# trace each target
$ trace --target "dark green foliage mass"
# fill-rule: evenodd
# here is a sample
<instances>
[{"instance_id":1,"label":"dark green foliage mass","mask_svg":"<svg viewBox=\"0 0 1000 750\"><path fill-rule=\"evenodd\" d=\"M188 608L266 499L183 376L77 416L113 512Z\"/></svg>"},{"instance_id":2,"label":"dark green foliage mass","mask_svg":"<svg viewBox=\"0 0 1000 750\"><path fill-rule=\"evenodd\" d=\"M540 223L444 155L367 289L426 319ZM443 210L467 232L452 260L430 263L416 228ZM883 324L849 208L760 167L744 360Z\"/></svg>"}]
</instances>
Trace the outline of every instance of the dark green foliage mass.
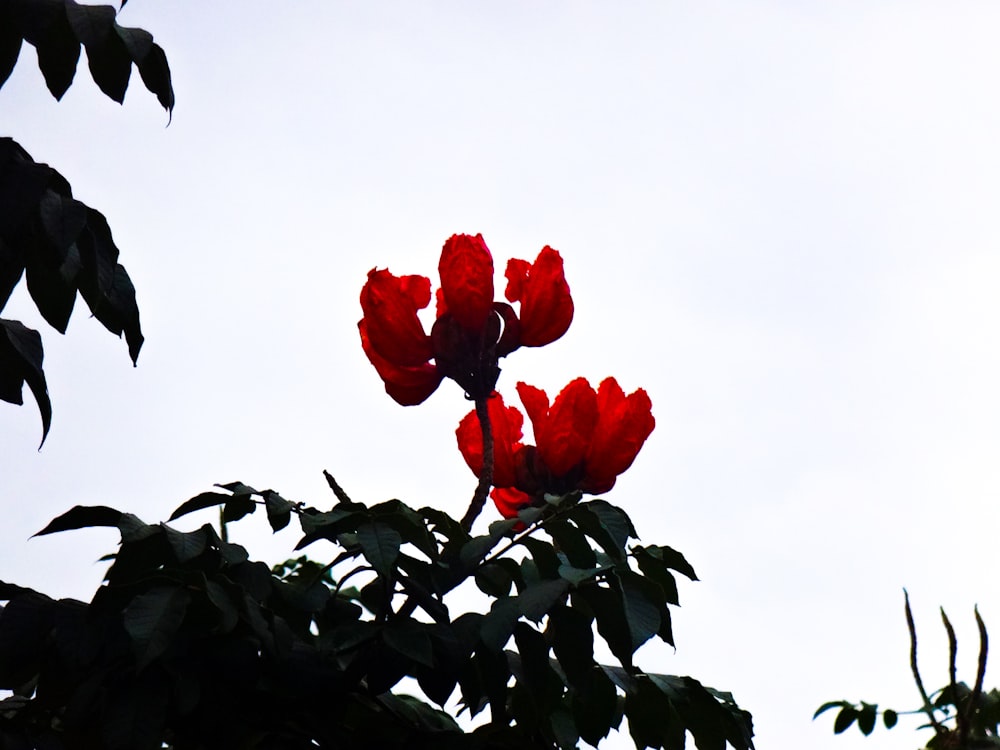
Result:
<instances>
[{"instance_id":1,"label":"dark green foliage mass","mask_svg":"<svg viewBox=\"0 0 1000 750\"><path fill-rule=\"evenodd\" d=\"M472 536L447 514L431 508L413 509L396 500L369 506L343 498L327 512L289 502L276 493L233 483L186 501L172 517L217 505L230 522L263 508L273 530L282 529L296 516L303 533L296 549L329 539L338 551L327 565L300 556L273 568L250 559L245 548L225 541L210 524L188 533L105 507L77 507L51 522L40 534L93 526L117 527L122 539L103 584L89 603L54 599L9 583L0 588L8 603L0 615L0 686L15 693L0 704L0 744L5 747L205 748L214 747L307 748L574 748L582 740L595 746L625 719L637 747L681 749L690 735L700 750L752 749L752 721L729 694L709 689L692 678L647 673L632 664L636 649L652 637L671 642L671 607L677 604L675 573L694 579L694 571L680 553L667 547L630 545L636 534L625 512L602 500L583 502L575 492L491 525L487 534ZM446 594L471 581L492 600L487 612L452 613ZM473 731L463 731L442 707L454 695L471 718L489 708L489 718ZM596 662L594 628L620 663L612 667ZM407 676L435 706L400 691Z\"/></svg>"}]
</instances>

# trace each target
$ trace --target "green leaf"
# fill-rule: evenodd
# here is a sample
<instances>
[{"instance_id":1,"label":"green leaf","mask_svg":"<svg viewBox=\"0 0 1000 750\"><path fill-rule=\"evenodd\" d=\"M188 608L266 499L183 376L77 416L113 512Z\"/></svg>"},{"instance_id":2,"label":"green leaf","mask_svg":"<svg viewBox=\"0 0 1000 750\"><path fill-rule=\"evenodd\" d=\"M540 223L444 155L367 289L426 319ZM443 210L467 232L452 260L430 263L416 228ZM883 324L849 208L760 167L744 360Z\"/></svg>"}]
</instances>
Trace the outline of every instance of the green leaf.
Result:
<instances>
[{"instance_id":1,"label":"green leaf","mask_svg":"<svg viewBox=\"0 0 1000 750\"><path fill-rule=\"evenodd\" d=\"M567 565L560 565L558 569L559 576L568 582L574 587L595 579L610 570L612 566L605 566L596 568L584 569L577 568Z\"/></svg>"},{"instance_id":2,"label":"green leaf","mask_svg":"<svg viewBox=\"0 0 1000 750\"><path fill-rule=\"evenodd\" d=\"M625 546L629 537L636 534L625 512L605 501L595 500L582 503L571 510L568 516L585 534L595 540L600 547L617 562L625 559Z\"/></svg>"},{"instance_id":3,"label":"green leaf","mask_svg":"<svg viewBox=\"0 0 1000 750\"><path fill-rule=\"evenodd\" d=\"M638 576L623 572L618 574L618 578L621 589L621 599L623 612L627 621L631 638L633 652L660 630L661 622L660 614L656 605L652 603L641 585L641 579L637 581Z\"/></svg>"},{"instance_id":4,"label":"green leaf","mask_svg":"<svg viewBox=\"0 0 1000 750\"><path fill-rule=\"evenodd\" d=\"M552 608L558 602L563 599L569 588L569 583L561 579L538 582L527 587L522 593L515 597L521 614L536 622L540 621Z\"/></svg>"},{"instance_id":5,"label":"green leaf","mask_svg":"<svg viewBox=\"0 0 1000 750\"><path fill-rule=\"evenodd\" d=\"M387 524L379 521L361 524L357 530L357 537L365 557L379 575L384 578L391 579L395 577L395 567L402 540L399 532Z\"/></svg>"},{"instance_id":6,"label":"green leaf","mask_svg":"<svg viewBox=\"0 0 1000 750\"><path fill-rule=\"evenodd\" d=\"M137 666L140 670L168 649L184 619L191 597L184 588L173 586L160 586L136 597L123 612L123 624L132 640L137 662Z\"/></svg>"},{"instance_id":7,"label":"green leaf","mask_svg":"<svg viewBox=\"0 0 1000 750\"><path fill-rule=\"evenodd\" d=\"M106 506L82 506L78 505L54 519L43 529L33 536L39 536L64 531L92 527L117 527L122 516L122 512Z\"/></svg>"},{"instance_id":8,"label":"green leaf","mask_svg":"<svg viewBox=\"0 0 1000 750\"><path fill-rule=\"evenodd\" d=\"M529 536L520 539L519 544L523 546L528 550L542 577L546 579L556 579L559 575L559 568L562 563L553 547L549 542Z\"/></svg>"},{"instance_id":9,"label":"green leaf","mask_svg":"<svg viewBox=\"0 0 1000 750\"><path fill-rule=\"evenodd\" d=\"M585 535L579 528L564 520L553 519L545 524L544 530L551 535L561 552L565 554L571 565L577 568L592 568L596 566L596 556Z\"/></svg>"},{"instance_id":10,"label":"green leaf","mask_svg":"<svg viewBox=\"0 0 1000 750\"><path fill-rule=\"evenodd\" d=\"M891 709L885 709L883 713L883 722L886 729L891 729L897 724L898 718L898 713Z\"/></svg>"}]
</instances>

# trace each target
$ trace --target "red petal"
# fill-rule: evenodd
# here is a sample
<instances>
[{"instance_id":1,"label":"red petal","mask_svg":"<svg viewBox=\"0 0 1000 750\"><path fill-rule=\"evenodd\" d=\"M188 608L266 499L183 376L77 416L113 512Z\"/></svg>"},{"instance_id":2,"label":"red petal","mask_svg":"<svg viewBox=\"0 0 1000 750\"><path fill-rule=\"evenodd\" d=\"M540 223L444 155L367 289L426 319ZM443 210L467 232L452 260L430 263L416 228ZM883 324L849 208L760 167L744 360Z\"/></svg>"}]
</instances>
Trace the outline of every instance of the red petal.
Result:
<instances>
[{"instance_id":1,"label":"red petal","mask_svg":"<svg viewBox=\"0 0 1000 750\"><path fill-rule=\"evenodd\" d=\"M525 493L515 489L503 488L498 488L491 491L491 496L497 509L504 518L515 518L519 510L532 504L531 497Z\"/></svg>"},{"instance_id":2,"label":"red petal","mask_svg":"<svg viewBox=\"0 0 1000 750\"><path fill-rule=\"evenodd\" d=\"M541 404L537 393L545 394L535 389L518 383L518 389L533 424L535 440L541 460L554 476L564 476L582 462L585 457L598 416L596 394L585 378L576 378L563 389L543 417L535 417Z\"/></svg>"},{"instance_id":3,"label":"red petal","mask_svg":"<svg viewBox=\"0 0 1000 750\"><path fill-rule=\"evenodd\" d=\"M367 330L367 320L361 320L359 326L363 349L384 383L386 392L401 405L407 406L421 403L433 393L443 378L435 366L427 362L414 367L407 367L394 364L378 354L372 347Z\"/></svg>"},{"instance_id":4,"label":"red petal","mask_svg":"<svg viewBox=\"0 0 1000 750\"><path fill-rule=\"evenodd\" d=\"M444 301L447 309L464 328L477 332L481 330L492 310L494 291L493 284L494 270L492 257L481 235L453 235L444 245L439 264L439 270Z\"/></svg>"},{"instance_id":5,"label":"red petal","mask_svg":"<svg viewBox=\"0 0 1000 750\"><path fill-rule=\"evenodd\" d=\"M506 274L508 282L505 294L509 302L520 301L520 344L526 346L540 346L553 342L565 334L573 318L574 308L568 284L564 276L563 260L558 252L547 245L540 253L533 264L517 259L511 259L508 263Z\"/></svg>"},{"instance_id":6,"label":"red petal","mask_svg":"<svg viewBox=\"0 0 1000 750\"><path fill-rule=\"evenodd\" d=\"M517 456L522 446L521 442L523 419L521 412L515 407L505 405L501 396L495 391L487 403L494 443L494 469L493 486L510 487L515 486L517 465ZM483 446L481 426L474 410L462 419L456 432L459 448L470 469L478 476L482 470L483 458Z\"/></svg>"},{"instance_id":7,"label":"red petal","mask_svg":"<svg viewBox=\"0 0 1000 750\"><path fill-rule=\"evenodd\" d=\"M527 414L532 423L537 443L537 434L539 426L543 425L547 417L549 406L549 400L547 394L540 389L519 381L516 386L518 393Z\"/></svg>"},{"instance_id":8,"label":"red petal","mask_svg":"<svg viewBox=\"0 0 1000 750\"><path fill-rule=\"evenodd\" d=\"M384 359L396 366L409 367L421 366L428 362L432 355L431 343L417 315L417 311L426 307L430 301L430 281L426 277L418 276L396 277L387 270L372 269L360 295L360 299L371 349Z\"/></svg>"},{"instance_id":9,"label":"red petal","mask_svg":"<svg viewBox=\"0 0 1000 750\"><path fill-rule=\"evenodd\" d=\"M645 390L639 389L627 396L614 378L609 378L600 383L598 395L599 417L587 457L585 483L589 492L605 492L614 484L615 478L630 467L642 446L655 427L655 421L651 413L651 402Z\"/></svg>"}]
</instances>

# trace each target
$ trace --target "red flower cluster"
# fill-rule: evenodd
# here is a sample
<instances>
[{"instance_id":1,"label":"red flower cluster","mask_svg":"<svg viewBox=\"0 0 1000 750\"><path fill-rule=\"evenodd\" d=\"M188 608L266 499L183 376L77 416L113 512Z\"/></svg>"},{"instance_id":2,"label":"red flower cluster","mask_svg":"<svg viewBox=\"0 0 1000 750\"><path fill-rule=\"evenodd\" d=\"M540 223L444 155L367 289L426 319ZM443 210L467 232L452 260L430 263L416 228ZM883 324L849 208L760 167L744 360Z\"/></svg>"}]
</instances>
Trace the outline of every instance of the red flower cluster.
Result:
<instances>
[{"instance_id":1,"label":"red flower cluster","mask_svg":"<svg viewBox=\"0 0 1000 750\"><path fill-rule=\"evenodd\" d=\"M614 378L604 379L596 392L584 378L577 378L566 386L551 405L544 391L524 383L517 383L517 389L532 424L536 446L521 443L523 418L519 410L505 405L501 396L496 392L487 404L494 438L494 489L491 495L501 515L511 518L517 511L545 493L561 494L574 490L595 494L607 492L614 486L617 477L631 465L655 424L648 395L641 388L627 396ZM456 433L459 448L470 468L478 475L483 465L483 444L481 430L474 411L461 420Z\"/></svg>"},{"instance_id":2,"label":"red flower cluster","mask_svg":"<svg viewBox=\"0 0 1000 750\"><path fill-rule=\"evenodd\" d=\"M427 307L431 299L430 279L422 276L395 276L387 270L372 269L361 293L362 319L358 324L364 351L384 382L387 393L401 405L417 405L429 397L445 376L457 381L471 398L486 397L493 389L499 374L498 359L523 346L539 347L560 338L569 327L574 309L560 254L546 245L533 263L512 258L506 268L506 300L520 303L519 315L507 302L494 301L494 270L492 256L481 235L454 235L444 245L439 264L441 286L437 293L437 318L428 336L418 317L418 311Z\"/></svg>"}]
</instances>

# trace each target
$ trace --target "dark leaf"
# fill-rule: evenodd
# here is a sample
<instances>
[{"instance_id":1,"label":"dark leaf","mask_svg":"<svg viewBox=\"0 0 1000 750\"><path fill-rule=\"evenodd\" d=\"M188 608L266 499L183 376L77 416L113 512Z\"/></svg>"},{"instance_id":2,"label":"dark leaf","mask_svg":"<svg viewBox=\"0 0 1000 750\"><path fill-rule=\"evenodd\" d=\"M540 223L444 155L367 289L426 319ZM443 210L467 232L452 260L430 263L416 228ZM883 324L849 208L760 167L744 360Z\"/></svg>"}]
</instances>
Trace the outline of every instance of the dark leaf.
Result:
<instances>
[{"instance_id":1,"label":"dark leaf","mask_svg":"<svg viewBox=\"0 0 1000 750\"><path fill-rule=\"evenodd\" d=\"M198 495L186 501L173 512L167 520L172 521L189 513L202 509L214 506L222 505L230 500L233 496L220 493L206 492Z\"/></svg>"},{"instance_id":2,"label":"dark leaf","mask_svg":"<svg viewBox=\"0 0 1000 750\"><path fill-rule=\"evenodd\" d=\"M618 660L625 666L631 666L631 657L633 652L632 635L619 591L593 584L589 584L579 588L578 592L584 599L595 614L598 631Z\"/></svg>"},{"instance_id":3,"label":"dark leaf","mask_svg":"<svg viewBox=\"0 0 1000 750\"><path fill-rule=\"evenodd\" d=\"M136 597L123 612L123 624L132 640L137 662L137 669L141 669L168 649L184 619L191 597L185 589L174 586L156 587Z\"/></svg>"},{"instance_id":4,"label":"dark leaf","mask_svg":"<svg viewBox=\"0 0 1000 750\"><path fill-rule=\"evenodd\" d=\"M80 52L80 45L73 33L66 16L66 4L60 0L11 0L10 5L15 24L20 28L25 39L36 48L39 67L50 91L56 99L60 99L73 81Z\"/></svg>"},{"instance_id":5,"label":"dark leaf","mask_svg":"<svg viewBox=\"0 0 1000 750\"><path fill-rule=\"evenodd\" d=\"M25 262L21 248L5 242L0 235L0 311L6 305L13 290L21 280L25 267ZM6 209L10 206L3 202L2 196L0 196L0 204Z\"/></svg>"},{"instance_id":6,"label":"dark leaf","mask_svg":"<svg viewBox=\"0 0 1000 750\"><path fill-rule=\"evenodd\" d=\"M660 609L652 599L649 590L641 578L630 572L621 571L618 575L621 592L623 612L628 623L629 630L631 635L633 652L660 630L661 622Z\"/></svg>"},{"instance_id":7,"label":"dark leaf","mask_svg":"<svg viewBox=\"0 0 1000 750\"><path fill-rule=\"evenodd\" d=\"M514 636L521 663L521 672L519 683L523 680L523 684L530 694L533 712L536 716L545 716L551 712L562 691L562 683L550 666L549 648L544 636L525 622L520 622L515 625Z\"/></svg>"},{"instance_id":8,"label":"dark leaf","mask_svg":"<svg viewBox=\"0 0 1000 750\"><path fill-rule=\"evenodd\" d=\"M561 604L552 607L549 612L546 632L552 644L552 649L570 684L577 688L590 683L594 661L593 654L594 640L591 620L580 612L566 605Z\"/></svg>"},{"instance_id":9,"label":"dark leaf","mask_svg":"<svg viewBox=\"0 0 1000 750\"><path fill-rule=\"evenodd\" d=\"M659 559L669 568L681 573L691 580L695 581L699 580L693 568L683 555L683 554L667 546L654 545L645 548L649 553Z\"/></svg>"},{"instance_id":10,"label":"dark leaf","mask_svg":"<svg viewBox=\"0 0 1000 750\"><path fill-rule=\"evenodd\" d=\"M10 403L22 404L21 384L26 382L35 397L42 420L43 430L42 442L43 444L51 425L52 412L42 365L43 353L40 334L17 321L0 319L0 398Z\"/></svg>"},{"instance_id":11,"label":"dark leaf","mask_svg":"<svg viewBox=\"0 0 1000 750\"><path fill-rule=\"evenodd\" d=\"M513 578L506 566L500 564L496 561L488 564L477 569L475 575L475 581L480 590L484 593L495 598L507 597L510 592Z\"/></svg>"},{"instance_id":12,"label":"dark leaf","mask_svg":"<svg viewBox=\"0 0 1000 750\"><path fill-rule=\"evenodd\" d=\"M596 556L584 533L580 529L566 521L554 519L544 524L545 531L549 533L557 544L560 551L565 554L571 565L577 568L592 568L596 566Z\"/></svg>"},{"instance_id":13,"label":"dark leaf","mask_svg":"<svg viewBox=\"0 0 1000 750\"><path fill-rule=\"evenodd\" d=\"M866 736L871 734L875 725L877 717L877 705L869 704L862 702L862 707L857 716L858 726L861 732Z\"/></svg>"},{"instance_id":14,"label":"dark leaf","mask_svg":"<svg viewBox=\"0 0 1000 750\"><path fill-rule=\"evenodd\" d=\"M384 578L390 579L395 577L395 567L402 541L400 533L390 526L380 521L376 521L360 525L357 530L357 537L365 557L379 575Z\"/></svg>"},{"instance_id":15,"label":"dark leaf","mask_svg":"<svg viewBox=\"0 0 1000 750\"><path fill-rule=\"evenodd\" d=\"M846 701L830 701L820 706L814 713L813 718L814 720L827 711L834 708L841 708L851 705Z\"/></svg>"},{"instance_id":16,"label":"dark leaf","mask_svg":"<svg viewBox=\"0 0 1000 750\"><path fill-rule=\"evenodd\" d=\"M293 504L275 492L268 490L263 492L268 521L274 533L286 527L289 523Z\"/></svg>"},{"instance_id":17,"label":"dark leaf","mask_svg":"<svg viewBox=\"0 0 1000 750\"><path fill-rule=\"evenodd\" d=\"M483 618L480 630L480 639L487 648L495 652L500 652L504 647L511 636L515 625L521 616L521 611L515 597L496 600L492 605L489 613Z\"/></svg>"},{"instance_id":18,"label":"dark leaf","mask_svg":"<svg viewBox=\"0 0 1000 750\"><path fill-rule=\"evenodd\" d=\"M843 707L837 716L834 723L834 732L838 734L842 733L852 725L858 716L857 711L851 704Z\"/></svg>"},{"instance_id":19,"label":"dark leaf","mask_svg":"<svg viewBox=\"0 0 1000 750\"><path fill-rule=\"evenodd\" d=\"M542 577L548 579L555 579L559 577L559 568L562 563L553 547L549 542L529 536L520 539L519 543L529 551Z\"/></svg>"},{"instance_id":20,"label":"dark leaf","mask_svg":"<svg viewBox=\"0 0 1000 750\"><path fill-rule=\"evenodd\" d=\"M18 59L23 39L14 26L9 7L9 3L2 3L0 7L0 88L6 83Z\"/></svg>"},{"instance_id":21,"label":"dark leaf","mask_svg":"<svg viewBox=\"0 0 1000 750\"><path fill-rule=\"evenodd\" d=\"M39 536L69 530L92 527L117 527L122 516L122 512L106 506L76 506L65 513L52 520L45 528L38 532L33 536Z\"/></svg>"},{"instance_id":22,"label":"dark leaf","mask_svg":"<svg viewBox=\"0 0 1000 750\"><path fill-rule=\"evenodd\" d=\"M175 101L171 80L171 75L166 56L162 48L154 42L149 52L142 60L136 60L142 81L147 89L156 95L159 102L168 113L172 113Z\"/></svg>"},{"instance_id":23,"label":"dark leaf","mask_svg":"<svg viewBox=\"0 0 1000 750\"><path fill-rule=\"evenodd\" d=\"M173 550L178 562L183 564L201 555L207 547L209 539L209 534L204 527L192 532L183 532L173 529L165 524L160 524L162 529L166 536L168 542Z\"/></svg>"},{"instance_id":24,"label":"dark leaf","mask_svg":"<svg viewBox=\"0 0 1000 750\"><path fill-rule=\"evenodd\" d=\"M234 494L245 494L247 495L260 494L257 490L239 481L229 483L217 484L215 486L225 489Z\"/></svg>"},{"instance_id":25,"label":"dark leaf","mask_svg":"<svg viewBox=\"0 0 1000 750\"><path fill-rule=\"evenodd\" d=\"M224 522L234 522L252 513L256 510L257 505L249 495L238 494L228 498L223 510L223 518Z\"/></svg>"},{"instance_id":26,"label":"dark leaf","mask_svg":"<svg viewBox=\"0 0 1000 750\"><path fill-rule=\"evenodd\" d=\"M582 739L593 747L598 747L600 741L608 735L611 729L619 727L621 719L617 690L612 682L600 667L592 666L588 671L586 678L577 683L572 703L573 713L576 725Z\"/></svg>"},{"instance_id":27,"label":"dark leaf","mask_svg":"<svg viewBox=\"0 0 1000 750\"><path fill-rule=\"evenodd\" d=\"M390 623L382 630L383 640L388 647L416 663L429 667L435 667L431 640L425 625L412 621L406 621L398 624Z\"/></svg>"},{"instance_id":28,"label":"dark leaf","mask_svg":"<svg viewBox=\"0 0 1000 750\"><path fill-rule=\"evenodd\" d=\"M552 608L555 604L563 599L569 588L569 584L565 580L558 579L538 582L527 587L516 599L521 614L536 622L540 621Z\"/></svg>"},{"instance_id":29,"label":"dark leaf","mask_svg":"<svg viewBox=\"0 0 1000 750\"><path fill-rule=\"evenodd\" d=\"M884 726L888 729L894 728L898 720L898 716L897 712L891 709L885 709L883 713L883 718Z\"/></svg>"}]
</instances>

